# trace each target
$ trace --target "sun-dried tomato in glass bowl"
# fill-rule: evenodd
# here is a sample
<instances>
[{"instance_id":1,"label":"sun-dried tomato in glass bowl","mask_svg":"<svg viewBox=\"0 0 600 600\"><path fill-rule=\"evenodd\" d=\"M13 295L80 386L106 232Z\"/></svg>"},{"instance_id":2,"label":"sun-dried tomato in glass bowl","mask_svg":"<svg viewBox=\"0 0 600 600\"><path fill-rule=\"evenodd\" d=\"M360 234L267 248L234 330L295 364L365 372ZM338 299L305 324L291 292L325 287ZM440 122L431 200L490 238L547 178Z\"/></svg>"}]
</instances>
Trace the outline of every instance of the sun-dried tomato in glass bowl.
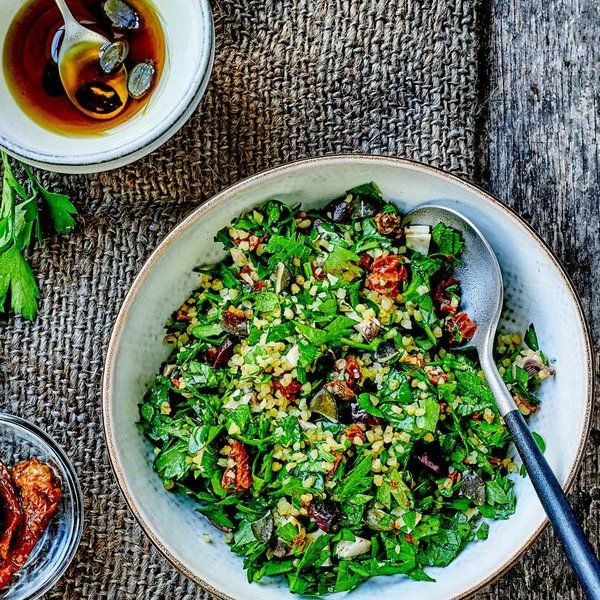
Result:
<instances>
[{"instance_id":1,"label":"sun-dried tomato in glass bowl","mask_svg":"<svg viewBox=\"0 0 600 600\"><path fill-rule=\"evenodd\" d=\"M0 581L1 593L6 600L22 600L40 597L52 588L68 567L74 556L80 541L83 524L83 500L80 486L74 470L67 456L51 437L35 426L21 418L0 413Z\"/></svg>"}]
</instances>

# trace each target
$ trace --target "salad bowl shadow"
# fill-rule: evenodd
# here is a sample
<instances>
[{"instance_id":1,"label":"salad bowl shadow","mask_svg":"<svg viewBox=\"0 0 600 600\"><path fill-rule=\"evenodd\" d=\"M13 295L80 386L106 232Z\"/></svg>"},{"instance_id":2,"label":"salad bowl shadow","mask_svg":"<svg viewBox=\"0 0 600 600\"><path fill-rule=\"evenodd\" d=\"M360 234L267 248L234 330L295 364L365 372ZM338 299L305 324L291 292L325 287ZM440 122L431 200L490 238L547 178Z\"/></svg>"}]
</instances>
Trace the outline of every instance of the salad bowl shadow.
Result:
<instances>
[{"instance_id":1,"label":"salad bowl shadow","mask_svg":"<svg viewBox=\"0 0 600 600\"><path fill-rule=\"evenodd\" d=\"M532 229L505 205L469 183L430 167L402 159L360 155L343 155L305 160L269 170L238 183L209 200L172 231L145 264L127 296L114 327L105 366L103 390L103 418L110 457L120 487L133 513L154 544L179 571L219 598L278 600L294 597L281 580L249 585L240 560L231 553L221 534L195 510L191 500L166 492L152 468L152 450L137 428L138 406L151 378L170 352L162 342L166 318L185 301L198 282L193 267L222 259L226 253L213 236L241 212L271 198L309 208L320 206L362 182L376 181L386 199L406 212L423 203L440 203L456 209L477 224L496 252L503 272L506 290L504 326L521 331L534 322L543 348L558 372L554 379L541 388L542 407L529 423L546 441L546 457L564 488L570 487L581 461L591 422L593 390L593 368L590 338L578 297L562 267ZM508 521L491 521L488 540L469 545L447 568L428 569L435 583L415 582L401 575L372 578L351 594L359 600L375 596L381 600L391 600L402 595L415 600L448 600L468 597L505 572L533 543L546 524L546 517L528 478L514 476L518 510Z\"/></svg>"}]
</instances>

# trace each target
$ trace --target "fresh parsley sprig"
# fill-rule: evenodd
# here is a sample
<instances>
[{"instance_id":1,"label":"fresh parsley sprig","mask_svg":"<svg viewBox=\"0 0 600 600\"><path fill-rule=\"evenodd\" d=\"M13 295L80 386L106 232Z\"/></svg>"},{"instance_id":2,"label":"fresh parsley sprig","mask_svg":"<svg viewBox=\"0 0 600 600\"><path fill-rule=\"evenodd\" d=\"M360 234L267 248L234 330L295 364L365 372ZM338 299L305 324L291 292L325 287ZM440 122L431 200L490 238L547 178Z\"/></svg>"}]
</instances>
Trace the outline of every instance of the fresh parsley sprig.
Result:
<instances>
[{"instance_id":1,"label":"fresh parsley sprig","mask_svg":"<svg viewBox=\"0 0 600 600\"><path fill-rule=\"evenodd\" d=\"M4 170L0 208L0 313L11 310L29 320L33 320L37 314L40 293L36 278L26 257L26 250L34 246L43 244L46 237L55 233L68 234L73 230L75 223L73 216L77 214L77 210L66 195L52 192L44 187L28 166L20 163L25 175L25 183L18 180L5 151L0 151Z\"/></svg>"}]
</instances>

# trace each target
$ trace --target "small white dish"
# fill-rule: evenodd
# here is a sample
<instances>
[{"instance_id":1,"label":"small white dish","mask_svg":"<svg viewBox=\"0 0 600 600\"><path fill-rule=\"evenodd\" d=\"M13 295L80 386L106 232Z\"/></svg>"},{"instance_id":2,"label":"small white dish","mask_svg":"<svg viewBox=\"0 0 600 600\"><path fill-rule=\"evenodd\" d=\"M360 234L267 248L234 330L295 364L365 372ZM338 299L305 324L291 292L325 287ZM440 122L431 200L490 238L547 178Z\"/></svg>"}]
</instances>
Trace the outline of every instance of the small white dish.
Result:
<instances>
[{"instance_id":1,"label":"small white dish","mask_svg":"<svg viewBox=\"0 0 600 600\"><path fill-rule=\"evenodd\" d=\"M25 114L10 92L1 66L4 41L11 23L23 4L23 0L3 0L0 4L0 123L0 146L13 156L40 168L66 173L90 173L114 169L136 161L159 147L178 131L189 118L198 105L206 89L212 68L214 56L214 29L211 9L208 0L178 0L175 11L172 0L149 0L159 15L166 38L166 63L159 83L145 109L126 122L105 133L82 137L69 136L44 129Z\"/></svg>"},{"instance_id":2,"label":"small white dish","mask_svg":"<svg viewBox=\"0 0 600 600\"><path fill-rule=\"evenodd\" d=\"M476 187L441 171L405 160L359 155L328 157L302 161L267 171L236 184L202 205L167 237L140 271L117 318L106 360L103 390L103 418L110 457L125 498L147 535L176 568L219 598L230 599L290 600L294 598L282 581L249 585L240 559L230 552L220 532L194 510L193 501L166 492L152 467L152 449L137 428L138 406L149 381L170 352L162 343L166 318L186 300L198 281L192 270L195 266L222 258L225 252L212 237L242 211L272 197L311 208L343 194L349 187L375 180L387 198L406 212L421 203L443 203L459 210L480 228L498 255L506 288L506 326L522 331L533 321L545 353L553 360L558 374L542 388L542 408L530 421L531 427L542 435L547 445L546 457L562 485L570 486L582 457L590 425L593 397L593 366L590 340L579 301L563 269L534 231L506 206ZM472 544L446 569L428 569L437 583L414 582L401 575L374 578L352 593L353 600L410 598L414 600L446 600L467 597L504 573L535 540L547 521L530 480L516 476L517 512L507 521L491 522L489 540ZM203 540L203 534L211 535L212 544Z\"/></svg>"}]
</instances>

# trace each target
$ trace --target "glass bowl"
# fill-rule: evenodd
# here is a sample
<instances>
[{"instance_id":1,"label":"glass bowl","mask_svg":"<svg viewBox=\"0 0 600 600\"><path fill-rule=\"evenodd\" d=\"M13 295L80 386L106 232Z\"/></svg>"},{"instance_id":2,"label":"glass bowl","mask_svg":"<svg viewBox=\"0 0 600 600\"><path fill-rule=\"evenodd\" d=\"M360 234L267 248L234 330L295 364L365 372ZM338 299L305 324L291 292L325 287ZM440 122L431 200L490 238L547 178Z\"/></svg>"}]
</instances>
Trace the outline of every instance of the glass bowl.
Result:
<instances>
[{"instance_id":1,"label":"glass bowl","mask_svg":"<svg viewBox=\"0 0 600 600\"><path fill-rule=\"evenodd\" d=\"M9 468L21 461L32 458L37 458L51 465L61 482L63 492L57 514L50 522L46 531L31 553L25 567L14 576L10 584L0 592L0 597L4 600L28 600L38 598L50 590L63 574L73 559L80 542L83 525L83 496L76 474L67 456L51 437L32 424L18 417L0 413L0 458Z\"/></svg>"}]
</instances>

